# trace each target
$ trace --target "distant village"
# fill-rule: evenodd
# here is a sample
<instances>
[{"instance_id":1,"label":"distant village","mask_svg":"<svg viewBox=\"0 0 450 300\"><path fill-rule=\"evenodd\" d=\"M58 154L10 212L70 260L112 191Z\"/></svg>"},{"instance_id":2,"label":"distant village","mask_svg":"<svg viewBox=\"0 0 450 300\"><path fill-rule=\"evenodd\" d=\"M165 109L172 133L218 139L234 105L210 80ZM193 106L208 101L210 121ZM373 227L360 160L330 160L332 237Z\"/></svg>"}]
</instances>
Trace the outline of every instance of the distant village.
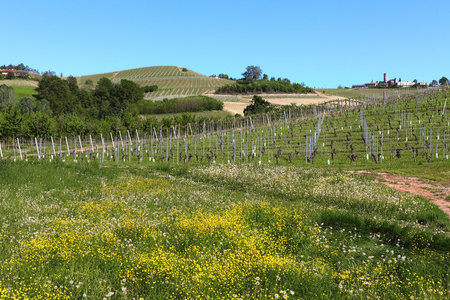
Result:
<instances>
[{"instance_id":1,"label":"distant village","mask_svg":"<svg viewBox=\"0 0 450 300\"><path fill-rule=\"evenodd\" d=\"M401 78L398 81L397 78L392 79L388 79L388 74L384 72L384 80L382 81L378 81L374 82L372 79L372 82L363 84L352 85L352 88L377 88L375 87L382 88L395 88L393 87L402 88L407 88L415 86L422 87L427 87L429 86L428 82L424 81L420 82L414 81L402 81Z\"/></svg>"}]
</instances>

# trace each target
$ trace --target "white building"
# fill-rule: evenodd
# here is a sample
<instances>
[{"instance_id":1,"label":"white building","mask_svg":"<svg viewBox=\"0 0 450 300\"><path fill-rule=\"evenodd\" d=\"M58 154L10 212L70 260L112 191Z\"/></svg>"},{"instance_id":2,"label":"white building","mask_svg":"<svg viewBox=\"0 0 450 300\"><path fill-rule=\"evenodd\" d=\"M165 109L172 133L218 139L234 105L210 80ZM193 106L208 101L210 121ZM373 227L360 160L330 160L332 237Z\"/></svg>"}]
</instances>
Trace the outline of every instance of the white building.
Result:
<instances>
[{"instance_id":1,"label":"white building","mask_svg":"<svg viewBox=\"0 0 450 300\"><path fill-rule=\"evenodd\" d=\"M397 87L403 87L407 88L412 86L416 84L412 81L400 81L397 83Z\"/></svg>"}]
</instances>

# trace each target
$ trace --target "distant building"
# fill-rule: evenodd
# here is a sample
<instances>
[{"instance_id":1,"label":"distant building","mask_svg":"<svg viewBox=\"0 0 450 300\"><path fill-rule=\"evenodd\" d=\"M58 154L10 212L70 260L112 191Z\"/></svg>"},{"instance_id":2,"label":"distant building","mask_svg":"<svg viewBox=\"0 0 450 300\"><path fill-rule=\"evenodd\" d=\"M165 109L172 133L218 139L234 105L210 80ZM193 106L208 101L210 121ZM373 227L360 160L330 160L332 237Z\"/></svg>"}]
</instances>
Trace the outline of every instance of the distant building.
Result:
<instances>
[{"instance_id":1,"label":"distant building","mask_svg":"<svg viewBox=\"0 0 450 300\"><path fill-rule=\"evenodd\" d=\"M401 87L406 88L411 87L416 84L414 83L416 82L410 81L400 81L397 83L397 87Z\"/></svg>"},{"instance_id":2,"label":"distant building","mask_svg":"<svg viewBox=\"0 0 450 300\"><path fill-rule=\"evenodd\" d=\"M28 77L28 73L27 71L11 69L4 69L6 70L1 70L1 74L5 76L6 76L10 73L13 73L14 77L22 78L26 78Z\"/></svg>"},{"instance_id":3,"label":"distant building","mask_svg":"<svg viewBox=\"0 0 450 300\"><path fill-rule=\"evenodd\" d=\"M352 85L352 88L359 88L380 87L384 87L382 86L389 87L404 87L406 88L414 86L416 83L412 81L402 81L400 77L398 81L397 82L397 78L392 79L388 80L388 74L384 72L383 77L384 82L374 82L372 79L372 82L363 84ZM428 82L424 81L420 83L419 82L419 86L424 87L428 87Z\"/></svg>"},{"instance_id":4,"label":"distant building","mask_svg":"<svg viewBox=\"0 0 450 300\"><path fill-rule=\"evenodd\" d=\"M378 81L376 82L375 83L372 79L372 82L363 84L361 85L352 85L352 88L363 88L376 87L378 83Z\"/></svg>"},{"instance_id":5,"label":"distant building","mask_svg":"<svg viewBox=\"0 0 450 300\"><path fill-rule=\"evenodd\" d=\"M397 78L396 78L386 81L386 86L389 87L393 87L397 85Z\"/></svg>"}]
</instances>

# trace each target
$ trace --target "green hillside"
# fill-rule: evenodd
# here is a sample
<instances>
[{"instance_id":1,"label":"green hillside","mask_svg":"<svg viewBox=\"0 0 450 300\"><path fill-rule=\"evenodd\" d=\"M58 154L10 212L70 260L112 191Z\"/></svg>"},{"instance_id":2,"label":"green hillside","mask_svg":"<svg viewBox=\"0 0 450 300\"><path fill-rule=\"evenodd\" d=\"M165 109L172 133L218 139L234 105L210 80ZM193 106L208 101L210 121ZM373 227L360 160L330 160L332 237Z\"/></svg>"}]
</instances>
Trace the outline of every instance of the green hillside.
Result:
<instances>
[{"instance_id":1,"label":"green hillside","mask_svg":"<svg viewBox=\"0 0 450 300\"><path fill-rule=\"evenodd\" d=\"M217 78L208 77L187 69L184 72L182 68L175 66L157 66L155 67L147 67L107 73L85 76L77 77L78 83L83 86L89 78L95 84L100 78L105 77L111 79L114 83L118 83L123 79L131 80L137 83L141 86L147 86L158 85L158 90L150 93L146 93L145 99L156 99L171 98L183 96L199 95L205 92L227 84L233 83L234 81Z\"/></svg>"}]
</instances>

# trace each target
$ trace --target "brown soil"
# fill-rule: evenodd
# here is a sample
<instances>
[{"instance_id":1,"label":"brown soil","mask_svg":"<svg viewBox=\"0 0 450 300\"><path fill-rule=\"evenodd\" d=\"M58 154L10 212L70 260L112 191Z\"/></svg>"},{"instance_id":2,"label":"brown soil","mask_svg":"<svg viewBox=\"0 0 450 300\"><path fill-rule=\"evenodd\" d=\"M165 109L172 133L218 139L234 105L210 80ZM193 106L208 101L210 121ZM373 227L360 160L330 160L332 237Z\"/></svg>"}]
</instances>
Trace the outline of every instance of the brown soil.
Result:
<instances>
[{"instance_id":1,"label":"brown soil","mask_svg":"<svg viewBox=\"0 0 450 300\"><path fill-rule=\"evenodd\" d=\"M450 198L450 187L444 186L442 184L415 177L405 177L387 173L363 171L357 171L351 173L363 173L375 175L377 181L390 187L402 192L408 192L412 194L422 196L428 199L435 204L450 217L450 200L445 200Z\"/></svg>"},{"instance_id":2,"label":"brown soil","mask_svg":"<svg viewBox=\"0 0 450 300\"><path fill-rule=\"evenodd\" d=\"M308 94L261 94L259 95L269 102L276 105L289 105L293 103L299 106L301 105L316 104L329 101L338 99L342 100L347 98L336 96L328 95L317 93L310 93ZM246 106L251 102L251 96L241 95L236 96L241 102L224 102L224 110L235 114L237 113L243 115L243 111Z\"/></svg>"}]
</instances>

